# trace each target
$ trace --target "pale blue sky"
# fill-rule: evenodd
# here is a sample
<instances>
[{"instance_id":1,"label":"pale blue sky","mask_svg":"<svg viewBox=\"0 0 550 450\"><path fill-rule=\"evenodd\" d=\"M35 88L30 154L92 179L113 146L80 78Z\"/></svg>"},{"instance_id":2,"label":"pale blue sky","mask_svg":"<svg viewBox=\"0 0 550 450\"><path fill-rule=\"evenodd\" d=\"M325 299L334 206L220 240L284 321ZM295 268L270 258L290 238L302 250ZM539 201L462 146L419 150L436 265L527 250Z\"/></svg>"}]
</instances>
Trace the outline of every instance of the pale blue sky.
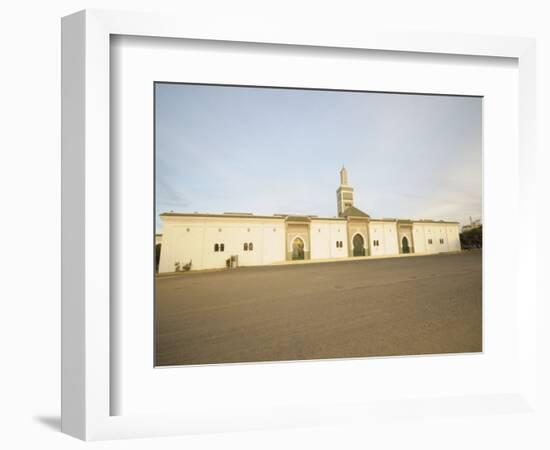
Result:
<instances>
[{"instance_id":1,"label":"pale blue sky","mask_svg":"<svg viewBox=\"0 0 550 450\"><path fill-rule=\"evenodd\" d=\"M251 212L257 214L296 213L329 216L336 216L336 190L339 184L339 171L344 163L348 171L350 184L355 188L355 205L373 217L420 218L467 221L469 216L480 218L482 198L482 98L307 90L173 84L156 84L156 214L168 211L183 212Z\"/></svg>"}]
</instances>

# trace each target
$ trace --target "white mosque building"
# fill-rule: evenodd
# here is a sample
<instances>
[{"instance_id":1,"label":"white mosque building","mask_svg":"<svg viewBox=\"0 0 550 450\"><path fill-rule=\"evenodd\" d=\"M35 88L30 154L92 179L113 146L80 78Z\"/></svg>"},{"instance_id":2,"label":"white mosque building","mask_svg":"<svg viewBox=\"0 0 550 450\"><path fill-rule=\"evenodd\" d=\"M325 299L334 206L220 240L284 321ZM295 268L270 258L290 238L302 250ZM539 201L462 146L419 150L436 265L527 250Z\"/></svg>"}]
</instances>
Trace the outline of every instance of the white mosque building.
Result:
<instances>
[{"instance_id":1,"label":"white mosque building","mask_svg":"<svg viewBox=\"0 0 550 450\"><path fill-rule=\"evenodd\" d=\"M230 258L236 256L239 266L269 265L295 260L335 260L355 257L392 256L403 254L433 254L460 250L459 223L444 221L396 219L375 219L354 206L354 189L348 183L347 169L342 168L340 172L340 185L337 190L337 217L321 217L310 215L277 214L273 215L256 215L249 213L225 213L217 214L168 212L160 215L163 225L162 243L158 268L159 273L173 272L187 265L192 270L200 270L226 267Z\"/></svg>"}]
</instances>

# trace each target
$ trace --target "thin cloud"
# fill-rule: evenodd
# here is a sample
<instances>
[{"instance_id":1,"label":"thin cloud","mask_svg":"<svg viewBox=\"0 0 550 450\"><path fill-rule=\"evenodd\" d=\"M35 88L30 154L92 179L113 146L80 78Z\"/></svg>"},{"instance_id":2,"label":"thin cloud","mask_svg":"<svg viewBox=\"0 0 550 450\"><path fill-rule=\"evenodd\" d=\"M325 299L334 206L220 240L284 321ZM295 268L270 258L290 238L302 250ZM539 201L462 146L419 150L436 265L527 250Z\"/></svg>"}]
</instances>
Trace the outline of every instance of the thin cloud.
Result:
<instances>
[{"instance_id":1,"label":"thin cloud","mask_svg":"<svg viewBox=\"0 0 550 450\"><path fill-rule=\"evenodd\" d=\"M287 212L332 216L336 214L336 189L338 185L338 171L343 163L347 166L355 193L355 205L376 217L427 218L467 221L469 216L481 216L481 100L477 98L314 91L182 85L157 85L157 134L156 148L157 212L164 208L204 212L244 211L263 214Z\"/></svg>"}]
</instances>

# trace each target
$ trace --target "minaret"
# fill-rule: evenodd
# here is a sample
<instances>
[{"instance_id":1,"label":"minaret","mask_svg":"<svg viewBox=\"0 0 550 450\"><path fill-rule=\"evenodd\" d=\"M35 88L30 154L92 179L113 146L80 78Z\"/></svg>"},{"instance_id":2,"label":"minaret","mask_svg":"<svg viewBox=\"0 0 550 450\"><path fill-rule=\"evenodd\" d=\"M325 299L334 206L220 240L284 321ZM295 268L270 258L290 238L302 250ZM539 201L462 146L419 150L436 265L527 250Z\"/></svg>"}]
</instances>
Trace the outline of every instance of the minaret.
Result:
<instances>
[{"instance_id":1,"label":"minaret","mask_svg":"<svg viewBox=\"0 0 550 450\"><path fill-rule=\"evenodd\" d=\"M353 205L353 188L348 185L348 176L346 168L345 169L344 165L340 171L340 185L337 190L337 202L338 216L342 216L345 210Z\"/></svg>"},{"instance_id":2,"label":"minaret","mask_svg":"<svg viewBox=\"0 0 550 450\"><path fill-rule=\"evenodd\" d=\"M347 169L343 166L341 170L340 171L340 184L343 185L348 185L348 180Z\"/></svg>"}]
</instances>

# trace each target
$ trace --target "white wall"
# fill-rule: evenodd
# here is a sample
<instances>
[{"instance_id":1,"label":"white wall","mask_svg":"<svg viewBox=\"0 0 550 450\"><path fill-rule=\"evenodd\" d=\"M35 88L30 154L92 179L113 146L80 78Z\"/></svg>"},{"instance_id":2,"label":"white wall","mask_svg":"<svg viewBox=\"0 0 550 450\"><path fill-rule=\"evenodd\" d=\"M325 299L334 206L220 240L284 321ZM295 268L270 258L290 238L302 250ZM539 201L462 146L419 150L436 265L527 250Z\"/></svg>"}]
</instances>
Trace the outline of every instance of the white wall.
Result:
<instances>
[{"instance_id":1,"label":"white wall","mask_svg":"<svg viewBox=\"0 0 550 450\"><path fill-rule=\"evenodd\" d=\"M195 217L183 216L163 218L163 240L159 268L159 272L174 272L177 260L182 265L192 261L192 270L196 270L225 267L227 259L232 255L239 255L239 266L248 266L268 264L285 260L285 230L284 219L274 219L222 217ZM311 259L343 258L348 256L348 246L347 225L345 221L315 219L311 221L310 232ZM413 226L414 250L418 255L424 253L431 254L460 250L458 224L423 223L415 222ZM377 222L369 222L369 236L363 236L366 243L368 237L372 256L386 256L399 254L398 229L395 222ZM214 245L224 243L224 251L214 252ZM244 251L244 242L253 244L253 250ZM343 241L343 248L336 248L336 241ZM378 246L372 245L375 240L380 241Z\"/></svg>"},{"instance_id":2,"label":"white wall","mask_svg":"<svg viewBox=\"0 0 550 450\"><path fill-rule=\"evenodd\" d=\"M311 259L319 259L340 258L348 256L347 241L347 224L345 220L340 221L316 219L312 219L310 229L311 251ZM342 241L342 249L336 246L336 241Z\"/></svg>"},{"instance_id":3,"label":"white wall","mask_svg":"<svg viewBox=\"0 0 550 450\"><path fill-rule=\"evenodd\" d=\"M347 223L344 221L340 222L336 222L332 221L330 224L331 244L330 245L330 258L337 258L348 257L348 242ZM336 245L337 240L342 242L342 247L337 249ZM368 244L365 242L365 246Z\"/></svg>"},{"instance_id":4,"label":"white wall","mask_svg":"<svg viewBox=\"0 0 550 450\"><path fill-rule=\"evenodd\" d=\"M383 227L384 229L384 255L394 255L399 253L398 240L397 229L397 225L394 221L393 223L384 223Z\"/></svg>"},{"instance_id":5,"label":"white wall","mask_svg":"<svg viewBox=\"0 0 550 450\"><path fill-rule=\"evenodd\" d=\"M284 222L280 222L276 223L264 223L263 230L263 243L264 241L263 250L263 264L270 264L275 262L284 261L286 257L285 248L285 229Z\"/></svg>"},{"instance_id":6,"label":"white wall","mask_svg":"<svg viewBox=\"0 0 550 450\"><path fill-rule=\"evenodd\" d=\"M369 227L371 255L372 256L394 255L399 253L397 238L397 227L396 223L391 221L385 222L375 221L377 222L370 222ZM375 247L374 242L375 240L379 241L379 245Z\"/></svg>"},{"instance_id":7,"label":"white wall","mask_svg":"<svg viewBox=\"0 0 550 450\"><path fill-rule=\"evenodd\" d=\"M414 253L422 254L427 252L427 245L425 229L422 224L413 223L413 235L414 249Z\"/></svg>"},{"instance_id":8,"label":"white wall","mask_svg":"<svg viewBox=\"0 0 550 450\"><path fill-rule=\"evenodd\" d=\"M426 250L426 252L430 254L439 252L438 251L437 242L436 229L434 226L430 225L425 225Z\"/></svg>"},{"instance_id":9,"label":"white wall","mask_svg":"<svg viewBox=\"0 0 550 450\"><path fill-rule=\"evenodd\" d=\"M415 253L422 253L431 254L439 252L439 246L438 242L439 234L438 227L430 223L413 223L413 230L418 228L422 230L421 235L419 240L419 250ZM415 243L417 236L415 233Z\"/></svg>"},{"instance_id":10,"label":"white wall","mask_svg":"<svg viewBox=\"0 0 550 450\"><path fill-rule=\"evenodd\" d=\"M239 255L239 266L246 266L268 264L279 261L284 261L285 257L284 250L285 228L283 219L274 219L223 217L163 217L163 243L159 267L159 272L173 272L178 261L183 265L192 260L192 270L196 270L225 267L227 259L233 255ZM244 250L244 243L253 243L253 250ZM220 251L214 251L217 243ZM221 244L225 246L221 252Z\"/></svg>"},{"instance_id":11,"label":"white wall","mask_svg":"<svg viewBox=\"0 0 550 450\"><path fill-rule=\"evenodd\" d=\"M448 245L448 251L460 251L461 249L459 234L459 224L451 224L446 226L446 230Z\"/></svg>"},{"instance_id":12,"label":"white wall","mask_svg":"<svg viewBox=\"0 0 550 450\"><path fill-rule=\"evenodd\" d=\"M383 229L384 231L383 225L379 222L369 222L369 237L370 241L369 243L371 256L379 256L384 254L384 234ZM374 243L377 239L379 242L379 246L375 246Z\"/></svg>"},{"instance_id":13,"label":"white wall","mask_svg":"<svg viewBox=\"0 0 550 450\"><path fill-rule=\"evenodd\" d=\"M330 258L331 250L330 223L319 221L312 221L310 227L311 259L323 259Z\"/></svg>"},{"instance_id":14,"label":"white wall","mask_svg":"<svg viewBox=\"0 0 550 450\"><path fill-rule=\"evenodd\" d=\"M448 242L446 229L446 225L436 226L437 240L436 245L439 252L447 252L449 248L448 246Z\"/></svg>"},{"instance_id":15,"label":"white wall","mask_svg":"<svg viewBox=\"0 0 550 450\"><path fill-rule=\"evenodd\" d=\"M159 265L159 273L166 272L171 272L175 270L175 264L178 260L182 265L192 261L193 268L203 268L202 249L205 231L204 228L204 222L194 222L180 223L172 221L163 221L163 240Z\"/></svg>"},{"instance_id":16,"label":"white wall","mask_svg":"<svg viewBox=\"0 0 550 450\"><path fill-rule=\"evenodd\" d=\"M460 250L459 229L458 224L438 223L425 223L415 222L413 225L413 232L415 249L415 253L423 253L432 254ZM439 239L443 240L442 244Z\"/></svg>"}]
</instances>

